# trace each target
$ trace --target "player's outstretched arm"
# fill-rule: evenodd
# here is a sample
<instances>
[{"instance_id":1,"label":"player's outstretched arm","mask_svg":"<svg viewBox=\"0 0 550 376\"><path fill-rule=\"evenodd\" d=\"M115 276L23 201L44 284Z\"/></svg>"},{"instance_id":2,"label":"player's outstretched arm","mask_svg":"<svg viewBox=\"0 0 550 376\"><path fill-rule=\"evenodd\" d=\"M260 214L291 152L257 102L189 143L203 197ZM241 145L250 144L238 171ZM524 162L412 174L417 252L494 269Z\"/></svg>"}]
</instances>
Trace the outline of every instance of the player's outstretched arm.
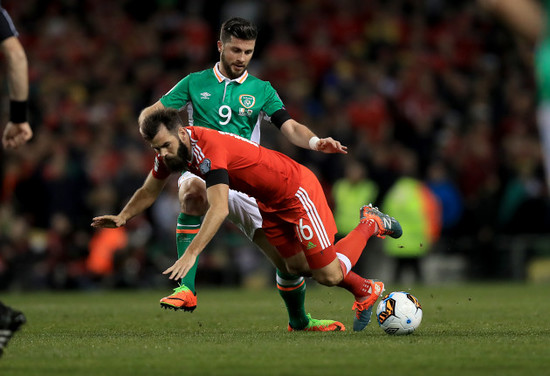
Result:
<instances>
[{"instance_id":1,"label":"player's outstretched arm","mask_svg":"<svg viewBox=\"0 0 550 376\"><path fill-rule=\"evenodd\" d=\"M14 149L24 144L32 138L33 134L32 130L27 120L28 80L28 61L23 47L17 37L14 36L4 39L0 44L0 48L6 59L8 88L10 103L10 120L4 130L2 137L2 144L5 149Z\"/></svg>"},{"instance_id":2,"label":"player's outstretched arm","mask_svg":"<svg viewBox=\"0 0 550 376\"><path fill-rule=\"evenodd\" d=\"M544 12L539 2L532 0L478 0L481 6L496 14L505 22L517 32L535 44L542 36L545 28Z\"/></svg>"},{"instance_id":3,"label":"player's outstretched arm","mask_svg":"<svg viewBox=\"0 0 550 376\"><path fill-rule=\"evenodd\" d=\"M124 226L128 220L141 213L153 204L162 190L166 182L166 179L158 179L153 176L152 172L150 172L143 185L135 192L121 212L117 215L105 215L96 217L92 219L91 227L100 228L112 228Z\"/></svg>"},{"instance_id":4,"label":"player's outstretched arm","mask_svg":"<svg viewBox=\"0 0 550 376\"><path fill-rule=\"evenodd\" d=\"M91 226L95 228L116 228L124 226L127 222L123 218L118 215L105 215L101 216L95 217L92 220Z\"/></svg>"},{"instance_id":5,"label":"player's outstretched arm","mask_svg":"<svg viewBox=\"0 0 550 376\"><path fill-rule=\"evenodd\" d=\"M324 138L320 139L314 144L313 142L314 140L310 142L310 147L312 143L316 146L311 149L321 151L325 153L338 153L347 154L347 147L342 145L339 141L335 140L331 137L327 137L329 138Z\"/></svg>"},{"instance_id":6,"label":"player's outstretched arm","mask_svg":"<svg viewBox=\"0 0 550 376\"><path fill-rule=\"evenodd\" d=\"M290 142L297 146L307 149L315 150L327 153L338 153L347 154L347 147L342 145L340 142L330 137L326 138L318 138L309 128L302 124L297 122L293 119L289 119L282 124L281 131Z\"/></svg>"},{"instance_id":7,"label":"player's outstretched arm","mask_svg":"<svg viewBox=\"0 0 550 376\"><path fill-rule=\"evenodd\" d=\"M160 110L165 108L165 106L159 101L158 101L153 104L143 109L140 114L138 119L138 123L140 127L143 122L143 121L147 116L155 111Z\"/></svg>"},{"instance_id":8,"label":"player's outstretched arm","mask_svg":"<svg viewBox=\"0 0 550 376\"><path fill-rule=\"evenodd\" d=\"M197 234L188 247L184 254L170 267L163 272L164 275L169 274L169 279L178 280L186 275L193 266L198 256L212 239L219 229L225 219L229 213L228 200L229 186L225 184L217 184L212 186L208 187L207 192L209 207L205 215L202 226Z\"/></svg>"}]
</instances>

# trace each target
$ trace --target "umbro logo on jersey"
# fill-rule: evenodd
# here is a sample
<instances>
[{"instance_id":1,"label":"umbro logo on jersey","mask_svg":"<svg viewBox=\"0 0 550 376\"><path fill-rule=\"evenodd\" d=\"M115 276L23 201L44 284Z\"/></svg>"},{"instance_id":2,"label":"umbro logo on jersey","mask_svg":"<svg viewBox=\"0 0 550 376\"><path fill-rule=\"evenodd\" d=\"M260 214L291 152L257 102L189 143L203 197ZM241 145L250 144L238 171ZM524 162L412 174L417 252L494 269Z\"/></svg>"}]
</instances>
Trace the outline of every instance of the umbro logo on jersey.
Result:
<instances>
[{"instance_id":1,"label":"umbro logo on jersey","mask_svg":"<svg viewBox=\"0 0 550 376\"><path fill-rule=\"evenodd\" d=\"M201 95L201 99L205 99L206 100L210 99L211 94L207 92L203 92L199 95Z\"/></svg>"}]
</instances>

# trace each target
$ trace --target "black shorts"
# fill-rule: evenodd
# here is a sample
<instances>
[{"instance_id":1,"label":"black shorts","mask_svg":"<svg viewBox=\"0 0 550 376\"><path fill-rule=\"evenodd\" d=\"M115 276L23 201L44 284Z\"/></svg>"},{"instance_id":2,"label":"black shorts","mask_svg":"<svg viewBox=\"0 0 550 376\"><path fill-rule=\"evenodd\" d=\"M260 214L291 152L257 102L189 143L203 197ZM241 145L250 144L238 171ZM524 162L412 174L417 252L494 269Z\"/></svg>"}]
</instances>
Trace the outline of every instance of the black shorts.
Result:
<instances>
[{"instance_id":1,"label":"black shorts","mask_svg":"<svg viewBox=\"0 0 550 376\"><path fill-rule=\"evenodd\" d=\"M10 37L14 36L18 36L18 33L9 15L5 9L0 7L0 42Z\"/></svg>"}]
</instances>

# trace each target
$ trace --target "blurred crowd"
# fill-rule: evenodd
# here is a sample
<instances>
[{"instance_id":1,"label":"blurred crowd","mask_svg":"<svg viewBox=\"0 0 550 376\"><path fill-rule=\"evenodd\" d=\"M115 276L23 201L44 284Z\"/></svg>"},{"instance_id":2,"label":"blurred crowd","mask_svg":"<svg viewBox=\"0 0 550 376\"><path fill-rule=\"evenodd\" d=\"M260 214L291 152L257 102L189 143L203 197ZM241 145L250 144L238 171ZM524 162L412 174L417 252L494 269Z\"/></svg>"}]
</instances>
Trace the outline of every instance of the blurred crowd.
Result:
<instances>
[{"instance_id":1,"label":"blurred crowd","mask_svg":"<svg viewBox=\"0 0 550 376\"><path fill-rule=\"evenodd\" d=\"M543 234L550 226L550 211L535 117L536 99L532 63L532 46L517 38L473 0L450 2L442 0L357 0L175 1L28 0L4 2L17 27L30 64L30 120L36 135L30 143L14 152L1 151L0 224L0 288L93 288L97 286L156 286L169 284L159 273L176 258L174 229L178 210L176 183L170 182L154 207L119 230L92 230L90 223L94 215L118 213L149 172L153 154L137 131L137 118L141 109L153 103L188 73L211 67L219 59L216 44L220 23L233 15L251 19L259 26L259 38L249 72L272 83L293 117L321 136L332 136L350 148L347 156L326 155L298 149L283 139L273 125L263 124L262 144L283 152L312 168L322 181L336 211L339 201L332 188L349 177L346 171L349 165L359 166L361 179L369 182L369 197L380 206L401 178L406 177L427 186L439 202L438 232L433 240L438 253L467 255L471 277L506 277L494 261L503 253L496 247L498 236ZM259 262L240 250L251 246L228 224L210 248L221 250L202 257L204 276L229 283L239 281L238 270L247 271ZM7 95L3 95L2 106L7 106ZM6 124L5 110L0 123Z\"/></svg>"}]
</instances>

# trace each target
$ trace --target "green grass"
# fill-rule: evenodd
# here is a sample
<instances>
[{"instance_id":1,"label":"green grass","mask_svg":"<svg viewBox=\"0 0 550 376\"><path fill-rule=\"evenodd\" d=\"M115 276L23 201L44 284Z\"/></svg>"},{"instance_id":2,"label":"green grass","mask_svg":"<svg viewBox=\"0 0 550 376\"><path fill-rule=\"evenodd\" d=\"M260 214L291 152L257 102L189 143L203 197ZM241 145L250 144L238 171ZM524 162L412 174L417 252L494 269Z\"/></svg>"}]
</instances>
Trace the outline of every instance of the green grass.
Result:
<instances>
[{"instance_id":1,"label":"green grass","mask_svg":"<svg viewBox=\"0 0 550 376\"><path fill-rule=\"evenodd\" d=\"M492 284L449 286L416 286L411 291L419 298L424 310L424 318L419 330L410 336L395 337L384 334L374 321L364 332L352 333L352 300L349 293L339 289L316 286L311 282L306 306L314 317L339 319L348 327L348 331L336 333L286 333L286 313L275 289L256 291L240 289L203 289L199 291L199 306L193 314L161 310L157 302L167 291L127 291L84 293L37 293L3 294L0 300L25 312L29 322L13 338L0 361L0 375L192 375L383 375L536 375L549 374L550 360L550 301L549 286L540 285Z\"/></svg>"}]
</instances>

